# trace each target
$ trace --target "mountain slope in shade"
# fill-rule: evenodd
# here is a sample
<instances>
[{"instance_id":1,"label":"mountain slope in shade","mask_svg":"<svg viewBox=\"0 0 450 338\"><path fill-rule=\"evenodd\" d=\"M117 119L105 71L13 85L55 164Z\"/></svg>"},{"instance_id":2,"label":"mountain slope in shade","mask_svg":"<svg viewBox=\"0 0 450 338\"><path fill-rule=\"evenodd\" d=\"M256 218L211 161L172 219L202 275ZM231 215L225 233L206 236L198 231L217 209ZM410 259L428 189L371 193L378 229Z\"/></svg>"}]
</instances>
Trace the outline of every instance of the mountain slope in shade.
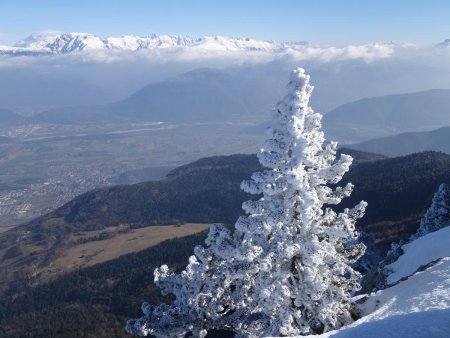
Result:
<instances>
[{"instance_id":1,"label":"mountain slope in shade","mask_svg":"<svg viewBox=\"0 0 450 338\"><path fill-rule=\"evenodd\" d=\"M445 127L436 130L425 132L413 132L403 133L398 135L375 139L356 144L346 145L347 147L358 150L382 154L388 156L399 156L406 155L417 152L428 151L441 151L450 154L450 127Z\"/></svg>"},{"instance_id":2,"label":"mountain slope in shade","mask_svg":"<svg viewBox=\"0 0 450 338\"><path fill-rule=\"evenodd\" d=\"M275 86L274 81L261 81L262 73L257 71L236 69L219 70L207 69L198 69L163 81L148 85L126 99L112 104L98 106L58 108L41 113L35 116L37 122L68 123L131 121L198 122L225 121L234 121L249 118L260 120L267 119L273 105L283 88L281 85ZM272 76L268 72L267 77ZM273 90L274 86L279 90Z\"/></svg>"},{"instance_id":3,"label":"mountain slope in shade","mask_svg":"<svg viewBox=\"0 0 450 338\"><path fill-rule=\"evenodd\" d=\"M352 143L380 137L398 134L403 132L431 130L450 125L450 90L441 89L420 92L363 99L343 105L331 111L324 116L323 121L325 133L331 139L336 139L346 143Z\"/></svg>"},{"instance_id":4,"label":"mountain slope in shade","mask_svg":"<svg viewBox=\"0 0 450 338\"><path fill-rule=\"evenodd\" d=\"M128 317L136 316L143 299L155 304L161 301L160 290L154 285L152 272L154 268L164 263L176 268L184 267L194 245L201 243L206 235L202 234L185 238L172 240L151 248L85 269L81 269L60 277L50 283L31 288L25 287L26 278L16 279L17 284L12 291L0 296L0 335L7 337L29 336L29 332L42 336L57 336L64 332L67 336L126 337L122 327ZM345 329L310 338L339 337L355 338L366 337L382 338L399 337L425 337L438 338L445 337L449 326L448 318L450 261L443 259L437 264L423 272L414 275L404 282L393 287L371 295L363 308L365 317ZM394 171L406 177L411 172L420 173L412 164L423 165L422 172L427 174L441 182L442 177L433 177L435 173L430 166L432 154L413 155L403 158L382 160L371 163L363 153L360 172L367 172L367 177L360 178L367 182L370 176L374 179L373 185L378 186L380 181L389 175L386 169L394 165ZM250 163L257 164L255 156L238 157L219 157L201 160L174 170L169 176L173 179L186 179L193 184L211 170L218 172L246 172ZM406 191L399 192L398 187L390 185L390 194L414 194L406 184L407 177L398 185ZM49 224L53 229L62 228L68 231L71 225L54 223ZM365 164L383 164L376 170L380 173L376 175ZM411 177L411 186L424 180L420 177ZM434 153L436 161L441 162L448 156ZM403 199L401 195L395 195L386 204ZM33 318L25 328L23 322L28 319ZM221 206L226 205L226 199L221 199ZM423 186L420 190L423 198ZM223 337L223 334L211 337Z\"/></svg>"},{"instance_id":5,"label":"mountain slope in shade","mask_svg":"<svg viewBox=\"0 0 450 338\"><path fill-rule=\"evenodd\" d=\"M216 222L233 224L242 212L241 203L251 197L239 190L240 182L261 168L255 155L233 155L233 156L205 158L173 170L164 180L97 189L81 195L53 212L5 232L0 235L0 252L12 251L14 259L0 260L0 267L9 273L0 275L0 287L14 278L13 272L19 269L22 274L29 274L38 266L44 266L61 252L72 234L82 231L102 230L108 227L119 227L124 223L136 228L160 224L203 223L208 224ZM379 249L386 250L392 241L407 238L417 231L417 226L424 210L429 206L431 198L438 185L443 182L450 183L450 156L437 153L423 153L395 159L380 159L372 154L353 152L356 163L344 177L343 185L350 181L355 184L355 189L351 197L345 199L342 207L351 207L364 198L369 204L366 216L358 223L358 228L372 234Z\"/></svg>"},{"instance_id":6,"label":"mountain slope in shade","mask_svg":"<svg viewBox=\"0 0 450 338\"><path fill-rule=\"evenodd\" d=\"M255 116L261 119L268 116L276 94L267 82L260 82L255 79L251 71L249 75L235 74L229 71L209 70L204 69L193 71L158 84L150 84L125 100L108 107L116 116L124 113L135 119L146 119L151 111L153 119L168 121L178 120L190 121L233 120L248 116ZM236 81L239 77L240 81Z\"/></svg>"}]
</instances>

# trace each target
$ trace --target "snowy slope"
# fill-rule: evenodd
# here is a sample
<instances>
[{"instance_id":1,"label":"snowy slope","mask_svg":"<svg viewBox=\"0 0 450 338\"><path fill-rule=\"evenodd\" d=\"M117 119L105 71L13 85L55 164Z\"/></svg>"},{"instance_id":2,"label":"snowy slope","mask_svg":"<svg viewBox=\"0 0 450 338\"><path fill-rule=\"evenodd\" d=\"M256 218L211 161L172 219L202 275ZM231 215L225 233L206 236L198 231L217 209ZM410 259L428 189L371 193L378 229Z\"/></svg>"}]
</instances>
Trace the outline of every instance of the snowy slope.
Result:
<instances>
[{"instance_id":1,"label":"snowy slope","mask_svg":"<svg viewBox=\"0 0 450 338\"><path fill-rule=\"evenodd\" d=\"M372 295L362 308L366 314L362 319L343 329L316 336L307 336L311 338L388 338L392 337L401 338L450 338L450 258L444 258L428 270L419 273L393 287L380 291Z\"/></svg>"},{"instance_id":2,"label":"snowy slope","mask_svg":"<svg viewBox=\"0 0 450 338\"><path fill-rule=\"evenodd\" d=\"M442 257L450 257L450 225L438 231L430 233L411 242L403 246L404 254L395 262L387 266L387 268L393 271L388 277L387 282L389 284L393 284L402 278L407 277L414 273L420 267Z\"/></svg>"},{"instance_id":3,"label":"snowy slope","mask_svg":"<svg viewBox=\"0 0 450 338\"><path fill-rule=\"evenodd\" d=\"M400 278L410 276L406 279L393 286L372 294L360 307L363 317L352 324L339 330L328 332L324 334L305 336L309 338L405 338L450 338L450 226L419 238L403 247L405 252L397 261L390 266L394 271L391 280L396 281ZM414 273L420 266L437 261L429 267L423 271Z\"/></svg>"},{"instance_id":4,"label":"snowy slope","mask_svg":"<svg viewBox=\"0 0 450 338\"><path fill-rule=\"evenodd\" d=\"M370 328L377 332L379 337L450 337L450 257L444 257L437 263L423 272L419 272L393 287L382 290L372 295L362 308L366 316L356 323L355 327L348 332L352 331L352 337L369 337L368 333ZM351 337L343 333L342 335L330 335L334 337ZM450 232L445 233L447 237Z\"/></svg>"}]
</instances>

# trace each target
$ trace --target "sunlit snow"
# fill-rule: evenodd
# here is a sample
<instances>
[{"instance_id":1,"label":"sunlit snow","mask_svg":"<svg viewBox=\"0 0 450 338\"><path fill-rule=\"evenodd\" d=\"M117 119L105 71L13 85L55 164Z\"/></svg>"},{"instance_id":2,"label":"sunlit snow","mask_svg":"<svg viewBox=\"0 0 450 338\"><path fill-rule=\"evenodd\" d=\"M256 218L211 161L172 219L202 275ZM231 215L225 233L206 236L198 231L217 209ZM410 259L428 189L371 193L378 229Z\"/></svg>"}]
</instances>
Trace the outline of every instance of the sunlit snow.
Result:
<instances>
[{"instance_id":1,"label":"sunlit snow","mask_svg":"<svg viewBox=\"0 0 450 338\"><path fill-rule=\"evenodd\" d=\"M387 338L391 337L402 338L446 338L450 336L450 226L426 235L416 240L404 247L405 253L391 267L394 271L392 282L402 277L411 276L393 286L371 294L366 302L360 306L363 315L361 319L348 326L336 331L331 331L321 335L305 336L311 338ZM438 261L423 271L414 273L418 267L433 261Z\"/></svg>"},{"instance_id":2,"label":"sunlit snow","mask_svg":"<svg viewBox=\"0 0 450 338\"><path fill-rule=\"evenodd\" d=\"M386 267L394 272L389 275L387 280L388 284L392 284L404 277L406 277L414 273L420 266L425 265L433 261L442 257L450 257L450 227L446 227L438 231L431 233L403 246L402 248L405 253L395 262Z\"/></svg>"}]
</instances>

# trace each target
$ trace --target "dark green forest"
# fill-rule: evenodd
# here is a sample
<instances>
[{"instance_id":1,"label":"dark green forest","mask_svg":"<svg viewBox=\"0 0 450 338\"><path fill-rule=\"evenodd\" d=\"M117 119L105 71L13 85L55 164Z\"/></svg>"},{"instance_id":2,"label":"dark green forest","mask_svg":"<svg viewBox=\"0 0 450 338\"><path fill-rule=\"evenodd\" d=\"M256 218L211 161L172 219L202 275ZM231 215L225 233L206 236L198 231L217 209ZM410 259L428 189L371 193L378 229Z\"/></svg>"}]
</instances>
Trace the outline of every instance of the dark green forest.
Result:
<instances>
[{"instance_id":1,"label":"dark green forest","mask_svg":"<svg viewBox=\"0 0 450 338\"><path fill-rule=\"evenodd\" d=\"M163 300L158 289L153 285L153 269L165 263L174 268L181 268L191 254L194 246L204 241L205 233L200 234L167 241L138 253L126 255L114 260L70 273L47 284L32 288L27 288L23 283L18 283L7 292L0 297L0 337L125 337L124 326L127 318L140 315L140 306L144 300L157 304Z\"/></svg>"},{"instance_id":2,"label":"dark green forest","mask_svg":"<svg viewBox=\"0 0 450 338\"><path fill-rule=\"evenodd\" d=\"M111 261L75 271L57 278L49 282L35 286L26 278L16 280L0 297L0 337L125 337L123 328L127 318L140 315L140 306L143 301L157 303L163 300L153 282L153 269L164 263L178 269L183 267L196 244L202 243L206 233L170 240L140 252L126 255ZM116 225L127 222L136 227L147 226L158 223L185 222L221 222L232 224L241 213L241 202L250 197L239 190L240 181L247 178L260 167L254 155L235 155L204 159L176 169L161 181L96 190L83 195L50 214L23 226L36 234L36 238L42 240L53 234L69 233L78 229L100 228L109 225ZM349 207L364 199L369 203L366 215L359 224L359 229L372 235L379 250L385 251L391 242L404 238L416 231L420 217L430 204L432 195L441 182L450 183L450 156L442 153L426 152L390 159L355 153L356 163L344 178L344 183L350 181L355 185L354 194L344 202L343 207ZM10 234L2 240L13 239L15 234Z\"/></svg>"}]
</instances>

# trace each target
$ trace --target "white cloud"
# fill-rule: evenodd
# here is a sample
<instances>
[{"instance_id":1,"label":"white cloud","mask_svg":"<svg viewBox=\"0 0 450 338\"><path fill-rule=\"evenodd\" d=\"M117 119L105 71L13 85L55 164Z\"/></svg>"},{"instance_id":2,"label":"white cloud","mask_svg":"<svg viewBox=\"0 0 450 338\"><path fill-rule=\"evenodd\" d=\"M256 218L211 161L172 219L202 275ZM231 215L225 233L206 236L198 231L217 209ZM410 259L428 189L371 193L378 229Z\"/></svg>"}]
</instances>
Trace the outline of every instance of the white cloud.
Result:
<instances>
[{"instance_id":1,"label":"white cloud","mask_svg":"<svg viewBox=\"0 0 450 338\"><path fill-rule=\"evenodd\" d=\"M378 42L357 45L339 46L320 46L308 44L281 43L248 39L235 39L224 37L208 37L200 39L194 39L187 37L166 36L136 37L128 37L101 39L95 36L87 34L73 34L74 40L69 42L71 47L76 46L83 47L67 54L62 44L68 37L58 41L58 50L52 52L56 54L42 55L50 52L47 43L52 42L61 32L53 30L46 30L34 33L46 36L42 40L38 38L21 41L24 43L17 50L24 52L29 51L30 56L6 56L0 57L0 67L20 67L38 64L69 66L77 64L96 63L112 64L120 62L139 63L150 65L185 63L191 63L200 66L220 66L237 65L247 63L259 64L275 61L302 62L312 62L318 64L325 64L340 61L359 61L370 63L380 60L393 58L408 59L438 57L446 56L448 48L423 47L408 43ZM137 40L144 44L144 48L134 48ZM11 49L16 47L0 47L0 51ZM178 44L178 39L184 39L182 45ZM133 44L134 51L130 49Z\"/></svg>"},{"instance_id":2,"label":"white cloud","mask_svg":"<svg viewBox=\"0 0 450 338\"><path fill-rule=\"evenodd\" d=\"M299 50L289 50L286 54L294 60L310 60L327 63L333 61L356 60L360 59L366 62L370 62L386 58L392 57L397 47L391 44L371 43L372 44L360 45L351 45L343 47L322 47L306 46Z\"/></svg>"},{"instance_id":3,"label":"white cloud","mask_svg":"<svg viewBox=\"0 0 450 338\"><path fill-rule=\"evenodd\" d=\"M246 62L260 63L281 59L288 59L303 61L331 62L338 60L362 60L366 62L392 57L397 49L411 48L410 46L391 43L373 43L361 45L352 45L341 47L325 46L315 46L306 44L282 43L249 39L236 39L218 36L195 39L188 37L164 35L160 36L140 37L129 36L103 39L89 34L75 33L67 34L62 38L58 38L62 32L52 30L38 31L33 36L19 42L16 46L18 54L28 53L40 58L37 54L44 54L48 53L56 60L61 60L62 56L70 55L69 62L95 62L108 63L122 61L144 60L159 63L163 62L217 60L233 63ZM7 50L15 47L6 47L2 50Z\"/></svg>"},{"instance_id":4,"label":"white cloud","mask_svg":"<svg viewBox=\"0 0 450 338\"><path fill-rule=\"evenodd\" d=\"M287 58L300 61L310 61L327 62L347 60L355 60L359 59L366 62L370 62L381 59L392 57L395 51L398 47L392 44L373 43L373 44L339 47L294 46L295 48L287 47L282 49L270 50L241 50L237 49L217 48L222 46L198 45L145 50L136 52L103 50L95 50L78 53L73 57L77 57L84 62L110 62L136 59L140 60L144 59L150 62L184 61L207 60L227 60L232 63L239 62L252 62L257 63L274 61L278 59Z\"/></svg>"}]
</instances>

